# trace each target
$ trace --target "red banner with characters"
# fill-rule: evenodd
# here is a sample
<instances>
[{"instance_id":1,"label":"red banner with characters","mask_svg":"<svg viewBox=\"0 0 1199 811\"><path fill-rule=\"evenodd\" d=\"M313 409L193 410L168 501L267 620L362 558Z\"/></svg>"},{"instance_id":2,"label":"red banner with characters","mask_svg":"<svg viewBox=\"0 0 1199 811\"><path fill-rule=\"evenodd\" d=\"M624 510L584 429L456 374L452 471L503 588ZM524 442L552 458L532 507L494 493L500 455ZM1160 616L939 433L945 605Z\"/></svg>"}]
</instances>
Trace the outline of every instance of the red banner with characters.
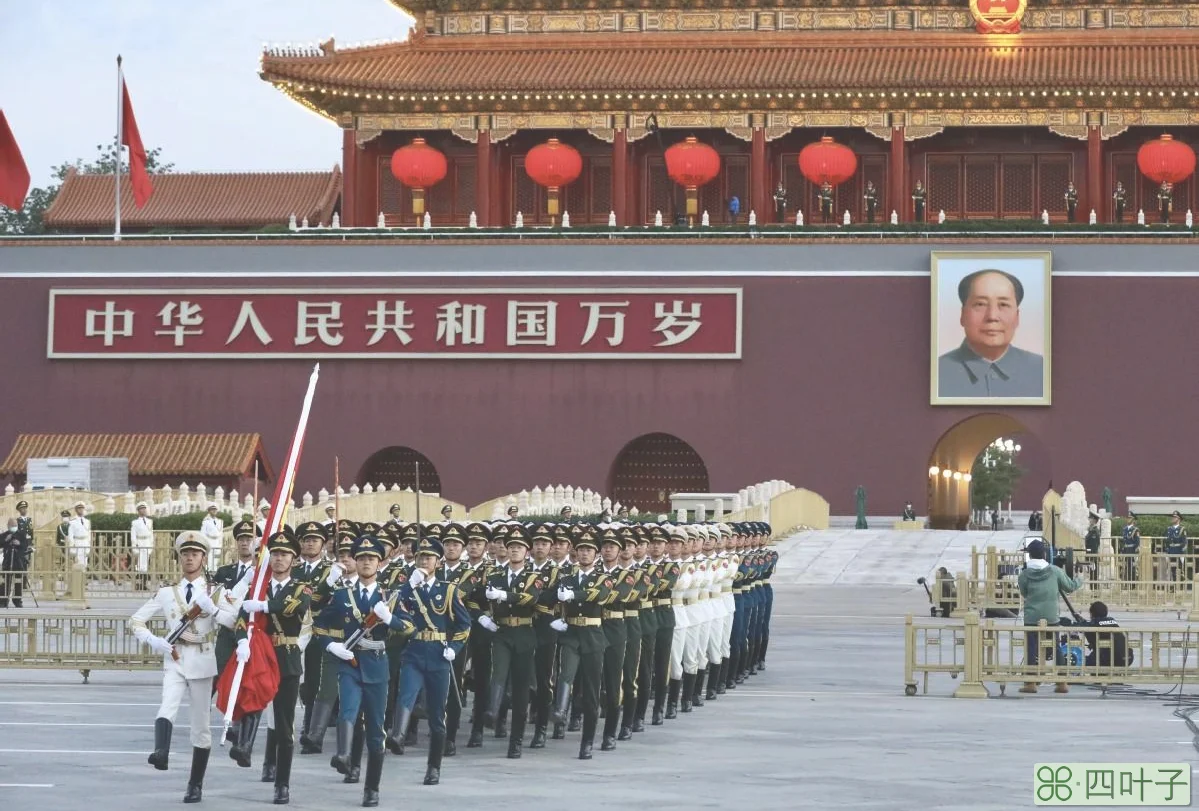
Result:
<instances>
[{"instance_id":1,"label":"red banner with characters","mask_svg":"<svg viewBox=\"0 0 1199 811\"><path fill-rule=\"evenodd\" d=\"M741 358L741 288L385 289L200 289L54 289L50 295L48 357L63 359L142 358L288 358L717 359Z\"/></svg>"}]
</instances>

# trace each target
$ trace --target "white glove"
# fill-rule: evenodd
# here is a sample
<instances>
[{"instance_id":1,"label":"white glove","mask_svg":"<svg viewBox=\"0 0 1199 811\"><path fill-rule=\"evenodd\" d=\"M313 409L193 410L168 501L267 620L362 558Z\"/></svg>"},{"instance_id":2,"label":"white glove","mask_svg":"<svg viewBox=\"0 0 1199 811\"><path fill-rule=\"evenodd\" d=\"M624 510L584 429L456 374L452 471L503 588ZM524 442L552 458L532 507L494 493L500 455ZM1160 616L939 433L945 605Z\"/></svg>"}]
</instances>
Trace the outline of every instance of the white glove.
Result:
<instances>
[{"instance_id":1,"label":"white glove","mask_svg":"<svg viewBox=\"0 0 1199 811\"><path fill-rule=\"evenodd\" d=\"M245 610L248 613L253 613L257 612L264 613L268 613L268 605L267 601L251 599L246 599L241 604L241 608Z\"/></svg>"},{"instance_id":2,"label":"white glove","mask_svg":"<svg viewBox=\"0 0 1199 811\"><path fill-rule=\"evenodd\" d=\"M563 602L569 602L575 600L576 596L573 589L566 587L559 587L558 592L558 599Z\"/></svg>"},{"instance_id":3,"label":"white glove","mask_svg":"<svg viewBox=\"0 0 1199 811\"><path fill-rule=\"evenodd\" d=\"M343 567L338 563L334 563L331 567L328 577L326 579L326 584L332 588L342 576L345 573Z\"/></svg>"},{"instance_id":4,"label":"white glove","mask_svg":"<svg viewBox=\"0 0 1199 811\"><path fill-rule=\"evenodd\" d=\"M165 638L157 636L152 636L145 641L153 651L163 655L171 655L173 647Z\"/></svg>"},{"instance_id":5,"label":"white glove","mask_svg":"<svg viewBox=\"0 0 1199 811\"><path fill-rule=\"evenodd\" d=\"M507 601L507 592L503 590L488 586L485 591L485 598L492 601Z\"/></svg>"},{"instance_id":6,"label":"white glove","mask_svg":"<svg viewBox=\"0 0 1199 811\"><path fill-rule=\"evenodd\" d=\"M209 595L201 593L195 598L194 603L199 606L202 612L208 615L212 615L216 613L216 607Z\"/></svg>"},{"instance_id":7,"label":"white glove","mask_svg":"<svg viewBox=\"0 0 1199 811\"><path fill-rule=\"evenodd\" d=\"M445 647L443 651L443 658L447 661L452 662L456 659L456 655L453 649L449 647Z\"/></svg>"},{"instance_id":8,"label":"white glove","mask_svg":"<svg viewBox=\"0 0 1199 811\"><path fill-rule=\"evenodd\" d=\"M568 628L568 623L560 618L551 622L551 628L559 632L565 632Z\"/></svg>"},{"instance_id":9,"label":"white glove","mask_svg":"<svg viewBox=\"0 0 1199 811\"><path fill-rule=\"evenodd\" d=\"M384 623L390 623L393 615L391 611L385 602L378 602L373 608L373 613Z\"/></svg>"},{"instance_id":10,"label":"white glove","mask_svg":"<svg viewBox=\"0 0 1199 811\"><path fill-rule=\"evenodd\" d=\"M421 569L414 569L408 581L409 585L414 588L422 584L427 578L426 573Z\"/></svg>"},{"instance_id":11,"label":"white glove","mask_svg":"<svg viewBox=\"0 0 1199 811\"><path fill-rule=\"evenodd\" d=\"M327 651L343 661L350 661L353 657L353 653L346 648L342 642L332 642L326 647Z\"/></svg>"},{"instance_id":12,"label":"white glove","mask_svg":"<svg viewBox=\"0 0 1199 811\"><path fill-rule=\"evenodd\" d=\"M250 659L251 650L249 640L244 638L238 641L236 649L236 657L239 662L244 663Z\"/></svg>"},{"instance_id":13,"label":"white glove","mask_svg":"<svg viewBox=\"0 0 1199 811\"><path fill-rule=\"evenodd\" d=\"M478 619L478 624L480 625L489 631L494 632L498 631L498 626L489 615L481 615Z\"/></svg>"}]
</instances>

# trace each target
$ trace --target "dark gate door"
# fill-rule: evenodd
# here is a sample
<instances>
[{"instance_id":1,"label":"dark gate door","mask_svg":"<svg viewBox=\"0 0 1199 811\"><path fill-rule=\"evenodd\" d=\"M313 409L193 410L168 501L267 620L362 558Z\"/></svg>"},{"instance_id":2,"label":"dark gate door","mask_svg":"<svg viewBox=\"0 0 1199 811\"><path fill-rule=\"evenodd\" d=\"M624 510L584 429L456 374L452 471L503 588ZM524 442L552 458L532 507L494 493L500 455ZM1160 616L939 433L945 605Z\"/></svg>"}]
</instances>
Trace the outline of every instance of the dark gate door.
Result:
<instances>
[{"instance_id":1,"label":"dark gate door","mask_svg":"<svg viewBox=\"0 0 1199 811\"><path fill-rule=\"evenodd\" d=\"M368 483L376 486L383 484L389 487L397 483L401 489L416 489L416 463L420 465L420 491L426 493L442 493L441 484L438 472L432 462L421 453L411 448L402 446L393 446L381 450L371 455L363 466L356 480L360 487Z\"/></svg>"},{"instance_id":2,"label":"dark gate door","mask_svg":"<svg viewBox=\"0 0 1199 811\"><path fill-rule=\"evenodd\" d=\"M610 491L612 500L628 507L634 507L643 512L669 512L671 494L681 492L708 492L709 478L704 461L690 445L673 435L662 433L642 435L625 446L615 460L612 471Z\"/></svg>"}]
</instances>

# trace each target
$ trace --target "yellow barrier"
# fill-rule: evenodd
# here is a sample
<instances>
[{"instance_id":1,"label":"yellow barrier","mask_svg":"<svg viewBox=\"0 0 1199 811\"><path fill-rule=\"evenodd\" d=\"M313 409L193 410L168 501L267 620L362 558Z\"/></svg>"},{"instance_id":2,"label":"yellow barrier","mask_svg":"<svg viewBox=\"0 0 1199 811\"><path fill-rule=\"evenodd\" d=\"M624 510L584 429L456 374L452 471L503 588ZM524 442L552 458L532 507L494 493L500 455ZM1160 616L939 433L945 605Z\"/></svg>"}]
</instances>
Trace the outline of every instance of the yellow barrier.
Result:
<instances>
[{"instance_id":1,"label":"yellow barrier","mask_svg":"<svg viewBox=\"0 0 1199 811\"><path fill-rule=\"evenodd\" d=\"M23 614L0 617L0 667L28 669L78 669L87 681L91 670L155 670L162 668L162 657L137 641L128 628L129 617L71 613ZM159 617L148 624L154 634L165 635L168 631Z\"/></svg>"},{"instance_id":2,"label":"yellow barrier","mask_svg":"<svg viewBox=\"0 0 1199 811\"><path fill-rule=\"evenodd\" d=\"M812 491L802 488L798 488L783 492L771 499L769 507L769 520L775 538L782 537L800 526L815 529L827 529L829 525L829 504L824 498Z\"/></svg>"},{"instance_id":3,"label":"yellow barrier","mask_svg":"<svg viewBox=\"0 0 1199 811\"><path fill-rule=\"evenodd\" d=\"M977 612L968 612L961 623L916 623L909 614L905 622L905 695L915 695L923 679L923 693L927 694L930 674L947 674L960 681L954 697L977 698L991 695L985 684L996 684L1003 695L1009 683L1040 685L1045 683L1097 685L1105 688L1114 685L1173 685L1185 681L1199 683L1199 631L1176 625L1143 625L1102 629L1089 626L1048 626L1043 622L1035 627L979 619ZM1031 644L1038 654L1029 657ZM1127 661L1125 651L1132 653L1132 661ZM1065 642L1064 653L1058 646Z\"/></svg>"}]
</instances>

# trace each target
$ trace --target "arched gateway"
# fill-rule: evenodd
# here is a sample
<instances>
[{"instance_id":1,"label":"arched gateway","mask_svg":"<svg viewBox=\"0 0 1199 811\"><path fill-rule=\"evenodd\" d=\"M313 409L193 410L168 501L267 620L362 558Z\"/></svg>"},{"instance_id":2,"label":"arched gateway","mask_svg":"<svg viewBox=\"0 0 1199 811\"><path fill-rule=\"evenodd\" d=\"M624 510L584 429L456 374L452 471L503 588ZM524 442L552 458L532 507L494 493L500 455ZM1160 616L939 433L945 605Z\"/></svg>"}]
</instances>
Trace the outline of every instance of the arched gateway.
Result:
<instances>
[{"instance_id":1,"label":"arched gateway","mask_svg":"<svg viewBox=\"0 0 1199 811\"><path fill-rule=\"evenodd\" d=\"M362 466L356 480L360 486L369 483L373 485L383 484L389 487L397 483L401 489L416 488L416 467L419 462L420 491L427 493L442 493L442 486L437 469L429 459L418 451L407 446L392 446L380 450L371 455Z\"/></svg>"},{"instance_id":2,"label":"arched gateway","mask_svg":"<svg viewBox=\"0 0 1199 811\"><path fill-rule=\"evenodd\" d=\"M609 482L612 501L646 512L662 512L670 510L670 494L677 492L706 492L709 488L708 473L703 459L688 443L670 434L662 433L651 433L640 436L624 446L613 463Z\"/></svg>"}]
</instances>

